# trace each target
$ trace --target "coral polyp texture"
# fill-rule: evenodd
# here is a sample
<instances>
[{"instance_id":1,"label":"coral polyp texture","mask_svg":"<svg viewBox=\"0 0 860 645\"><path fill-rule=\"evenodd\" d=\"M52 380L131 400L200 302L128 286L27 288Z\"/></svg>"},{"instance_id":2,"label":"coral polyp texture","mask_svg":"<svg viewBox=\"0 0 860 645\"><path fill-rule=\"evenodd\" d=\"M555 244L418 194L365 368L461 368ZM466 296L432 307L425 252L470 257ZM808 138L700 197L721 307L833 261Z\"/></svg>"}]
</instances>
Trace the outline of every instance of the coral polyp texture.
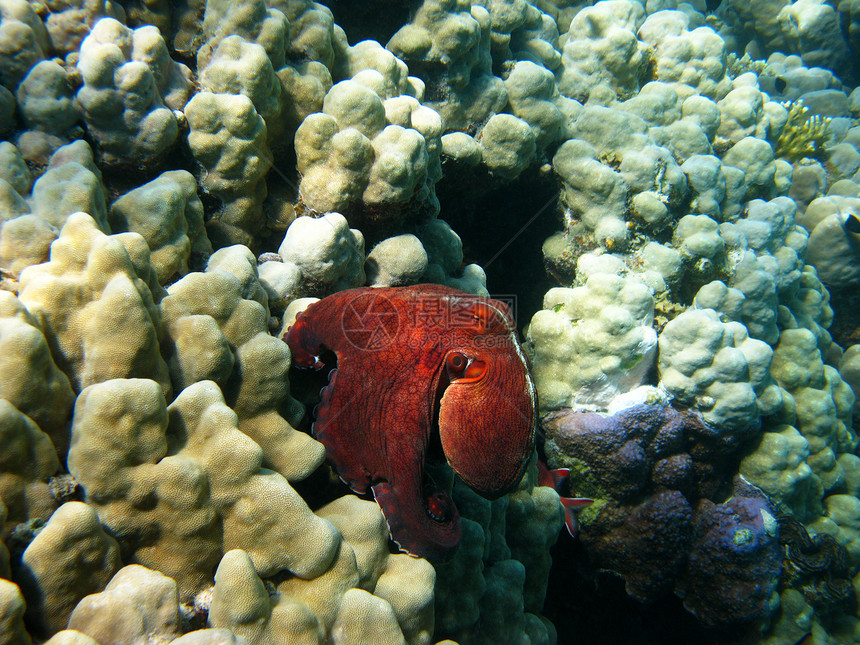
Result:
<instances>
[{"instance_id":1,"label":"coral polyp texture","mask_svg":"<svg viewBox=\"0 0 860 645\"><path fill-rule=\"evenodd\" d=\"M420 104L416 98L407 95L383 96L356 79L339 82L330 89L323 102L322 111L308 116L296 132L297 167L302 176L299 191L301 202L309 212L321 214L332 211L342 212L357 223L367 221L393 225L408 219L419 221L434 217L439 209L433 186L440 176L439 159L442 120L436 112ZM369 80L381 75L370 73Z\"/></svg>"},{"instance_id":2,"label":"coral polyp texture","mask_svg":"<svg viewBox=\"0 0 860 645\"><path fill-rule=\"evenodd\" d=\"M636 277L619 275L610 271L615 267L606 267L611 270L591 273L584 285L572 288L558 287L551 290L544 296L544 308L532 318L526 336L526 350L532 358L536 383L541 395L539 401L545 410L571 406L575 403L606 407L618 394L628 391L641 384L652 367L657 350L657 336L652 327L654 305L652 291Z\"/></svg>"},{"instance_id":3,"label":"coral polyp texture","mask_svg":"<svg viewBox=\"0 0 860 645\"><path fill-rule=\"evenodd\" d=\"M252 243L253 235L261 230L264 224L263 201L267 194L265 176L272 163L271 154L266 143L266 123L257 112L251 100L245 94L219 94L200 92L187 104L186 115L189 126L188 145L201 169L201 183L205 192L219 202L218 212L212 215L207 224L211 238L221 243Z\"/></svg>"},{"instance_id":4,"label":"coral polyp texture","mask_svg":"<svg viewBox=\"0 0 860 645\"><path fill-rule=\"evenodd\" d=\"M860 6L856 1L416 0L406 3L293 0L0 0L0 645L158 643L181 645L370 644L551 645L618 642L724 642L775 645L860 643L860 437L860 293ZM419 329L418 341L390 334L392 320L355 302L315 322L337 336L362 332L391 349L356 348L360 375L323 343L295 356L284 339L349 288L363 294L450 293L477 303L503 301L512 313L508 354L529 369L536 411L519 418L507 379L457 422L457 442L444 437L456 383L479 383L498 338L480 333L463 369L441 330L478 324L437 301L424 320L397 320L398 329ZM338 445L320 423L336 400L342 426L374 409L364 429L371 437L405 436L403 410L420 400L419 434L378 457L354 431ZM398 546L423 543L414 527L446 523L456 504L461 537L442 563L411 556ZM468 486L484 464L513 464L482 497ZM506 460L500 428L538 437ZM403 466L418 445L423 470Z\"/></svg>"},{"instance_id":5,"label":"coral polyp texture","mask_svg":"<svg viewBox=\"0 0 860 645\"><path fill-rule=\"evenodd\" d=\"M201 381L185 388L168 408L156 382L140 379L119 379L87 388L78 398L69 457L69 470L94 499L102 521L119 537L150 534L152 538L138 541L131 560L162 571L181 583L181 594L188 599L207 586L211 571L222 555L222 549L243 548L253 560L256 571L269 575L284 568L305 579L319 576L332 563L339 540L334 528L314 515L280 473L262 470L263 452L259 445L238 429L238 417L224 402L220 389L211 381ZM122 426L130 434L115 442L115 451L106 450L107 434ZM150 513L133 512L139 498L153 501ZM305 539L316 547L309 551L300 547ZM170 446L178 432L182 446ZM230 463L224 460L226 445L230 446ZM171 417L178 426L171 430Z\"/></svg>"},{"instance_id":6,"label":"coral polyp texture","mask_svg":"<svg viewBox=\"0 0 860 645\"><path fill-rule=\"evenodd\" d=\"M188 93L185 87L171 88L170 84L188 85L189 70L180 71L171 69L181 65L169 59L165 43L158 29L151 26L131 30L117 20L106 18L99 21L81 44L78 68L83 84L75 99L81 107L89 132L97 143L104 163L109 165L128 164L139 166L157 161L175 142L179 133L177 119L171 108L179 109L183 106Z\"/></svg>"}]
</instances>

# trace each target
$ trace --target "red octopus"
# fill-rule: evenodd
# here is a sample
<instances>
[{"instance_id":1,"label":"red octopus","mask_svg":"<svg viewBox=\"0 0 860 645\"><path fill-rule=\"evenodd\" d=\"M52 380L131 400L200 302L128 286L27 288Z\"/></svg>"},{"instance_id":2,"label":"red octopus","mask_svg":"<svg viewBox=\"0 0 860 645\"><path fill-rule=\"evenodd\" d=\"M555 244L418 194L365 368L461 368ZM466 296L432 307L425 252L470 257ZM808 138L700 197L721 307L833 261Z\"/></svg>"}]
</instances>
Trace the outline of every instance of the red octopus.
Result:
<instances>
[{"instance_id":1,"label":"red octopus","mask_svg":"<svg viewBox=\"0 0 860 645\"><path fill-rule=\"evenodd\" d=\"M504 303L437 285L426 284L407 287L355 289L339 292L310 305L284 335L297 367L321 369L328 349L338 360L318 404L312 433L325 445L328 458L342 479L356 492L363 493L370 489L385 515L393 540L406 552L438 561L448 559L459 544L460 528L458 512L450 496L425 474L425 455L433 432L437 431L445 457L457 476L482 496L495 499L516 486L534 449L536 393L509 309Z\"/></svg>"}]
</instances>

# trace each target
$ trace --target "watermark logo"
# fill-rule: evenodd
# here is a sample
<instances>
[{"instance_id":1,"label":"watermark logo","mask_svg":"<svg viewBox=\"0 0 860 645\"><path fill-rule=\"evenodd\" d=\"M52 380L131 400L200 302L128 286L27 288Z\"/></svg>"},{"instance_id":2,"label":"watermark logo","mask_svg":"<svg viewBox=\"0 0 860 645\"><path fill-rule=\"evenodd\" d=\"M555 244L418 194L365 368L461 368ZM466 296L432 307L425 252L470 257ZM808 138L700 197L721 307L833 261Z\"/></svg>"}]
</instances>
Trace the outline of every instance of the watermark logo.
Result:
<instances>
[{"instance_id":1,"label":"watermark logo","mask_svg":"<svg viewBox=\"0 0 860 645\"><path fill-rule=\"evenodd\" d=\"M470 329L475 326L476 314L480 313L476 307L482 303L498 309L503 313L507 307L515 327L516 315L516 295L494 295L489 298L477 296L446 298L435 298L428 296L415 299L411 304L408 314L410 324L419 328L442 330ZM500 307L500 303L505 306Z\"/></svg>"},{"instance_id":2,"label":"watermark logo","mask_svg":"<svg viewBox=\"0 0 860 645\"><path fill-rule=\"evenodd\" d=\"M371 291L358 294L347 304L341 319L341 323L345 338L354 346L360 350L373 351L384 349L394 342L399 330L400 322L398 312L390 300L381 294Z\"/></svg>"},{"instance_id":3,"label":"watermark logo","mask_svg":"<svg viewBox=\"0 0 860 645\"><path fill-rule=\"evenodd\" d=\"M495 301L503 303L509 311L512 323L514 328L518 327L517 294L491 294L491 298Z\"/></svg>"}]
</instances>

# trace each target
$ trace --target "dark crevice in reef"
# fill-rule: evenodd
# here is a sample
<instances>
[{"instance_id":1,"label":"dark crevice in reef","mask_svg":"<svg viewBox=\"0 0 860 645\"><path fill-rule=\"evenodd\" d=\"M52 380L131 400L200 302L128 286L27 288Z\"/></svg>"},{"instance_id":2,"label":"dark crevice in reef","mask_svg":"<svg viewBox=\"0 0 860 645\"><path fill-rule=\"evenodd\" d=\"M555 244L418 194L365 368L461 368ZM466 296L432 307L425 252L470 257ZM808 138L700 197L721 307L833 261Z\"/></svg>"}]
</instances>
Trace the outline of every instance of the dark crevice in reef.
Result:
<instances>
[{"instance_id":1,"label":"dark crevice in reef","mask_svg":"<svg viewBox=\"0 0 860 645\"><path fill-rule=\"evenodd\" d=\"M321 0L321 3L329 7L333 13L335 23L339 25L349 25L348 39L351 45L363 40L372 39L384 45L390 40L391 36L405 24L409 22L415 9L421 4L420 0L366 0L362 2L356 2L352 0Z\"/></svg>"},{"instance_id":2,"label":"dark crevice in reef","mask_svg":"<svg viewBox=\"0 0 860 645\"><path fill-rule=\"evenodd\" d=\"M545 604L542 614L552 622L558 634L558 645L681 645L739 645L754 642L746 640L743 634L715 633L706 629L683 607L682 600L670 593L656 603L644 604L629 597L625 592L623 579L607 573L599 573L589 569L586 554L581 544L563 531L551 552L553 563L550 573Z\"/></svg>"},{"instance_id":3,"label":"dark crevice in reef","mask_svg":"<svg viewBox=\"0 0 860 645\"><path fill-rule=\"evenodd\" d=\"M475 170L463 171L446 162L443 166L444 177L435 187L441 206L440 218L446 221L464 240L464 264L477 263L486 271L488 291L494 296L516 296L516 325L521 331L537 310L542 309L543 293L557 284L545 273L542 250L543 241L562 227L557 204L558 188L553 174L533 165L513 181L501 181L488 176L478 177Z\"/></svg>"},{"instance_id":4,"label":"dark crevice in reef","mask_svg":"<svg viewBox=\"0 0 860 645\"><path fill-rule=\"evenodd\" d=\"M178 136L176 142L162 154L158 160L137 164L125 164L107 165L101 158L101 152L97 142L88 136L84 137L94 152L101 173L107 199L108 207L118 198L135 189L155 179L165 172L176 170L186 170L194 174L196 164L187 144L187 131L182 130ZM199 195L203 190L198 190Z\"/></svg>"},{"instance_id":5,"label":"dark crevice in reef","mask_svg":"<svg viewBox=\"0 0 860 645\"><path fill-rule=\"evenodd\" d=\"M289 374L291 396L304 405L306 413L295 429L313 435L312 425L315 419L316 407L320 402L322 390L329 385L332 371L337 368L336 354L324 347L319 355L324 367L319 370L308 370L291 367ZM334 499L350 493L350 487L340 479L327 460L315 471L303 480L291 482L291 484L311 509L315 510ZM369 495L364 499L373 499Z\"/></svg>"},{"instance_id":6,"label":"dark crevice in reef","mask_svg":"<svg viewBox=\"0 0 860 645\"><path fill-rule=\"evenodd\" d=\"M860 330L857 323L860 318L860 290L849 288L836 288L828 286L830 297L830 304L834 312L834 319L829 330L834 340L845 350L852 345L860 343Z\"/></svg>"}]
</instances>

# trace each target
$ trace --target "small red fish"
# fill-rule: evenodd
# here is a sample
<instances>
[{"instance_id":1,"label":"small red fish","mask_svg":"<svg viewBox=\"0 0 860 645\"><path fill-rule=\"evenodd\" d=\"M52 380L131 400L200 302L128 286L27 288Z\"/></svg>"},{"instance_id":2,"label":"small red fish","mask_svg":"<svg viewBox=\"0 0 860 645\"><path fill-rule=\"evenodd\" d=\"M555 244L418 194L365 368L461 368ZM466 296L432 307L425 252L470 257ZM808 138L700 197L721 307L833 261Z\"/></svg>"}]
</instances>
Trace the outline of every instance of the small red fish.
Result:
<instances>
[{"instance_id":1,"label":"small red fish","mask_svg":"<svg viewBox=\"0 0 860 645\"><path fill-rule=\"evenodd\" d=\"M569 478L570 470L566 468L555 469L551 470L538 458L538 484L552 488L560 495L560 502L564 508L565 525L571 537L578 537L578 524L575 512L586 508L592 504L593 500L588 498L566 497L561 495Z\"/></svg>"}]
</instances>

